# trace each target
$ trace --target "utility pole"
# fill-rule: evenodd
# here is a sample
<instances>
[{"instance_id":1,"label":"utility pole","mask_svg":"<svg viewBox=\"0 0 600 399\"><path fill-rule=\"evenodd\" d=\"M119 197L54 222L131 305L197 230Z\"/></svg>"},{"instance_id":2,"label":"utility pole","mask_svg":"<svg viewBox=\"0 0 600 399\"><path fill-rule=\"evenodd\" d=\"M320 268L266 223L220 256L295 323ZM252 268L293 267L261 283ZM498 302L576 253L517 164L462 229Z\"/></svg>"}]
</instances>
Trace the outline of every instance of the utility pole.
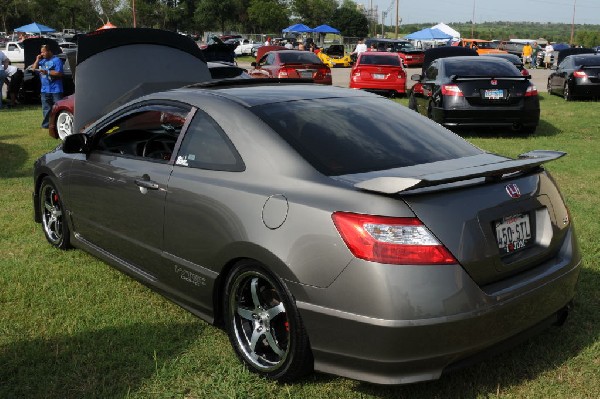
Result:
<instances>
[{"instance_id":1,"label":"utility pole","mask_svg":"<svg viewBox=\"0 0 600 399\"><path fill-rule=\"evenodd\" d=\"M136 28L136 13L135 4L135 0L132 0L132 5L133 23L133 28Z\"/></svg>"},{"instance_id":2,"label":"utility pole","mask_svg":"<svg viewBox=\"0 0 600 399\"><path fill-rule=\"evenodd\" d=\"M574 0L573 12L572 19L571 34L570 39L570 43L568 44L572 45L573 44L574 36L574 23L576 7L576 0Z\"/></svg>"},{"instance_id":3,"label":"utility pole","mask_svg":"<svg viewBox=\"0 0 600 399\"><path fill-rule=\"evenodd\" d=\"M399 0L396 0L396 16L395 33L395 38L398 39L398 35L399 19Z\"/></svg>"}]
</instances>

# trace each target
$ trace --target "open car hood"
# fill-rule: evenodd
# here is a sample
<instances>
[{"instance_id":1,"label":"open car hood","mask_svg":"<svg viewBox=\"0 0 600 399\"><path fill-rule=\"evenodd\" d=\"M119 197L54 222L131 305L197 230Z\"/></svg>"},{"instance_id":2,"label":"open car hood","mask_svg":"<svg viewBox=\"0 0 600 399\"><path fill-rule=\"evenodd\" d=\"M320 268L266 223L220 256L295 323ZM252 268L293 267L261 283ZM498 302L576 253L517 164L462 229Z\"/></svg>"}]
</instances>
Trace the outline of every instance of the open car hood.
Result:
<instances>
[{"instance_id":1,"label":"open car hood","mask_svg":"<svg viewBox=\"0 0 600 399\"><path fill-rule=\"evenodd\" d=\"M134 99L150 93L177 88L185 85L210 81L211 76L202 53L192 39L174 32L140 28L118 28L92 32L79 38L77 59L74 124L74 131L79 132L83 128L119 106Z\"/></svg>"},{"instance_id":2,"label":"open car hood","mask_svg":"<svg viewBox=\"0 0 600 399\"><path fill-rule=\"evenodd\" d=\"M38 54L40 54L41 46L43 45L47 45L54 55L58 55L63 52L59 45L57 41L49 38L30 38L23 41L22 44L24 51L24 66L27 67L33 64Z\"/></svg>"}]
</instances>

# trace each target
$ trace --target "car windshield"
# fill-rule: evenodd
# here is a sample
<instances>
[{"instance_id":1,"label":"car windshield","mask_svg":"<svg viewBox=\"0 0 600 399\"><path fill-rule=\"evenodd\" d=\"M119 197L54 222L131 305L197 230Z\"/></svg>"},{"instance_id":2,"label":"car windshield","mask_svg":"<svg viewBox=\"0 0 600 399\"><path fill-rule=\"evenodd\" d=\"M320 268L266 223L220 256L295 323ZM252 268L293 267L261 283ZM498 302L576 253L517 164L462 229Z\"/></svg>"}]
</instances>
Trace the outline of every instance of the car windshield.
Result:
<instances>
[{"instance_id":1,"label":"car windshield","mask_svg":"<svg viewBox=\"0 0 600 399\"><path fill-rule=\"evenodd\" d=\"M476 42L473 44L477 45L478 48L483 49L494 49L498 47L496 43L490 42Z\"/></svg>"},{"instance_id":2,"label":"car windshield","mask_svg":"<svg viewBox=\"0 0 600 399\"><path fill-rule=\"evenodd\" d=\"M359 64L362 65L380 65L399 66L401 65L399 57L396 55L374 55L365 53L361 56Z\"/></svg>"},{"instance_id":3,"label":"car windshield","mask_svg":"<svg viewBox=\"0 0 600 399\"><path fill-rule=\"evenodd\" d=\"M397 51L395 52L402 51L410 51L415 50L415 47L409 42L401 42L399 43L394 43L393 46L393 51Z\"/></svg>"},{"instance_id":4,"label":"car windshield","mask_svg":"<svg viewBox=\"0 0 600 399\"><path fill-rule=\"evenodd\" d=\"M424 118L415 117L414 112L387 99L376 97L356 97L352 98L335 98L295 101L257 106L250 109L273 129L316 169L322 173L329 176L384 170L459 158L478 154L482 152L461 138L433 124Z\"/></svg>"},{"instance_id":5,"label":"car windshield","mask_svg":"<svg viewBox=\"0 0 600 399\"><path fill-rule=\"evenodd\" d=\"M295 51L293 52L280 52L279 57L281 62L287 64L293 64L298 63L302 64L311 63L317 63L318 65L322 61L312 52Z\"/></svg>"},{"instance_id":6,"label":"car windshield","mask_svg":"<svg viewBox=\"0 0 600 399\"><path fill-rule=\"evenodd\" d=\"M462 57L457 57L457 59L453 60L446 59L445 68L446 76L450 76L454 75L461 76L521 76L520 73L513 64L499 60L495 60L491 59L487 60L482 58L480 59L474 60L470 58L468 61L461 60Z\"/></svg>"}]
</instances>

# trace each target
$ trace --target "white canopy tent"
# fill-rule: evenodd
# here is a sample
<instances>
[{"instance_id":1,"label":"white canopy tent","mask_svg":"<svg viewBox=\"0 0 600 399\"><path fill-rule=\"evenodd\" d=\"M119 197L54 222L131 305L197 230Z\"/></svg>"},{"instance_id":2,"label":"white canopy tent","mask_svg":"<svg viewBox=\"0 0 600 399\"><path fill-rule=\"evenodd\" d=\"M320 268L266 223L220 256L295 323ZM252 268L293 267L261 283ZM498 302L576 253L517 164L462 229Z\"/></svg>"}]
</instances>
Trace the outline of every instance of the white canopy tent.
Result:
<instances>
[{"instance_id":1,"label":"white canopy tent","mask_svg":"<svg viewBox=\"0 0 600 399\"><path fill-rule=\"evenodd\" d=\"M452 36L454 40L455 39L460 39L460 33L449 26L442 22L430 28L434 29L438 29L447 34Z\"/></svg>"}]
</instances>

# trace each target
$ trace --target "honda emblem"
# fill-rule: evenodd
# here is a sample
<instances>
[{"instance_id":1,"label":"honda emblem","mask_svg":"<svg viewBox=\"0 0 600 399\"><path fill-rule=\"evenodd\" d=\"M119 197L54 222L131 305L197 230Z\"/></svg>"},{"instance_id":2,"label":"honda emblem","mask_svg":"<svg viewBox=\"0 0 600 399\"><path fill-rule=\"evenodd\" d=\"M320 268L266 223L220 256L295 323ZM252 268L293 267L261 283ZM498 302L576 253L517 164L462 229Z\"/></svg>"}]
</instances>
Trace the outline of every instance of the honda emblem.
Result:
<instances>
[{"instance_id":1,"label":"honda emblem","mask_svg":"<svg viewBox=\"0 0 600 399\"><path fill-rule=\"evenodd\" d=\"M520 197L521 195L520 191L517 185L513 183L512 183L510 184L509 184L505 187L506 191L510 197L515 199Z\"/></svg>"},{"instance_id":2,"label":"honda emblem","mask_svg":"<svg viewBox=\"0 0 600 399\"><path fill-rule=\"evenodd\" d=\"M492 84L490 85L494 85L494 86L498 84L498 81L496 79L492 79L490 83Z\"/></svg>"}]
</instances>

